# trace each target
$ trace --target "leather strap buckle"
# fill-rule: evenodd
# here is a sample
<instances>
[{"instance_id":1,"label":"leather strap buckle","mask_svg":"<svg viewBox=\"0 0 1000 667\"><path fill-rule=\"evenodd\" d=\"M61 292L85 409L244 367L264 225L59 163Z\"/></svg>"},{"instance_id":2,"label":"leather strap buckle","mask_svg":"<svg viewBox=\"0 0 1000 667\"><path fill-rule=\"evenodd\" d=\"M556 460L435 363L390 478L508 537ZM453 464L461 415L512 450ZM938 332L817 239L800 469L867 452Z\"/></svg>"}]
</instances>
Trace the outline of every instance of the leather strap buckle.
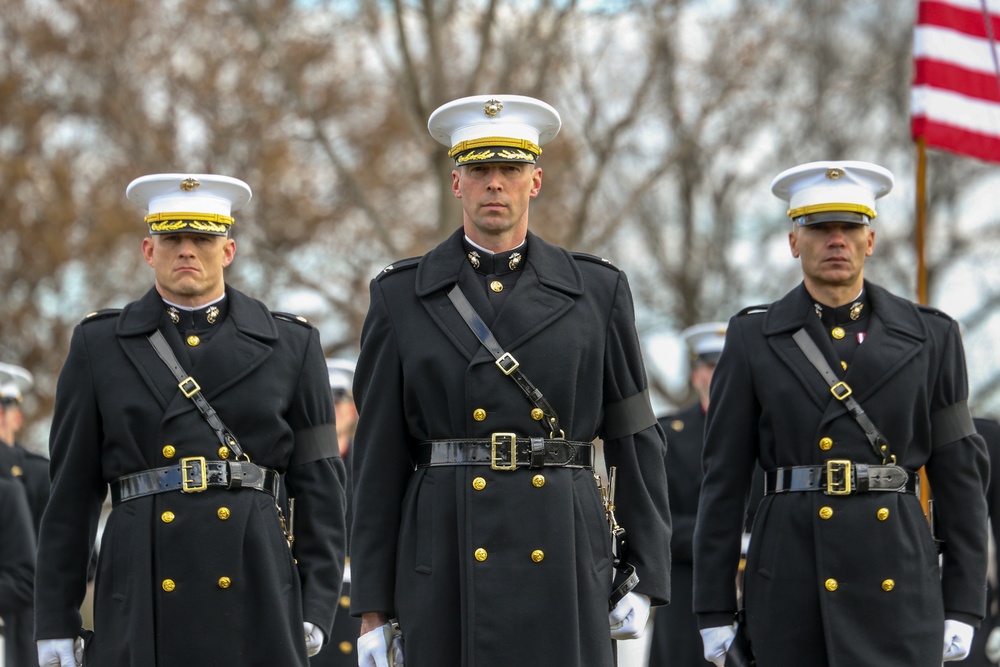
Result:
<instances>
[{"instance_id":1,"label":"leather strap buckle","mask_svg":"<svg viewBox=\"0 0 1000 667\"><path fill-rule=\"evenodd\" d=\"M495 364L505 375L510 376L519 366L519 362L508 352L506 352L495 360Z\"/></svg>"},{"instance_id":2,"label":"leather strap buckle","mask_svg":"<svg viewBox=\"0 0 1000 667\"><path fill-rule=\"evenodd\" d=\"M852 394L852 389L844 381L840 381L830 387L830 390L833 396L838 400L842 401Z\"/></svg>"},{"instance_id":3,"label":"leather strap buckle","mask_svg":"<svg viewBox=\"0 0 1000 667\"><path fill-rule=\"evenodd\" d=\"M182 481L181 492L186 493L198 493L206 490L208 480L207 469L207 465L205 457L200 456L196 457L186 457L181 459L180 464L182 476Z\"/></svg>"},{"instance_id":4,"label":"leather strap buckle","mask_svg":"<svg viewBox=\"0 0 1000 667\"><path fill-rule=\"evenodd\" d=\"M491 455L490 466L492 470L507 471L511 471L517 469L516 435L513 433L493 433L491 439ZM509 463L504 464L504 459L502 455L509 452Z\"/></svg>"},{"instance_id":5,"label":"leather strap buckle","mask_svg":"<svg viewBox=\"0 0 1000 667\"><path fill-rule=\"evenodd\" d=\"M827 484L824 493L828 495L850 495L852 492L852 480L851 461L847 460L829 460L826 464L826 468Z\"/></svg>"},{"instance_id":6,"label":"leather strap buckle","mask_svg":"<svg viewBox=\"0 0 1000 667\"><path fill-rule=\"evenodd\" d=\"M185 398L190 398L202 390L199 385L192 376L186 376L178 385L179 389L181 390Z\"/></svg>"}]
</instances>

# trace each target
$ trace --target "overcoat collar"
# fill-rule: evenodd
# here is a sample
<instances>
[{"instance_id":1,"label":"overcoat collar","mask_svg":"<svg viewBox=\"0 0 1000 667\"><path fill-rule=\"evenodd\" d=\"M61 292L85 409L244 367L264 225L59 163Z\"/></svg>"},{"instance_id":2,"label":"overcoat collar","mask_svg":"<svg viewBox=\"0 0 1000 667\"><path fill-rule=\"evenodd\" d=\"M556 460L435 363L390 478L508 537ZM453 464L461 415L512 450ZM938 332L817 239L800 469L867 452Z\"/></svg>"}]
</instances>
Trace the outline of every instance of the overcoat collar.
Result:
<instances>
[{"instance_id":1,"label":"overcoat collar","mask_svg":"<svg viewBox=\"0 0 1000 667\"><path fill-rule=\"evenodd\" d=\"M572 307L575 297L584 294L583 275L570 253L527 232L527 260L516 286L493 321L491 329L502 347L509 352L555 321ZM458 280L463 271L469 269L462 242L464 231L460 228L441 244L422 257L417 268L415 290L432 319L465 357L476 362L494 361L492 357L480 343L448 299L447 293ZM466 293L473 305L484 303L475 293Z\"/></svg>"},{"instance_id":2,"label":"overcoat collar","mask_svg":"<svg viewBox=\"0 0 1000 667\"><path fill-rule=\"evenodd\" d=\"M262 363L272 353L270 343L278 338L278 331L270 312L259 302L227 286L226 292L229 303L228 314L214 338L218 339L210 354L205 354L196 366L185 369L199 384L206 399L210 400L238 382ZM116 326L116 333L123 349L165 411L164 419L196 408L194 404L183 396L177 387L177 381L160 358L156 354L147 338L162 322L165 305L154 287L137 301L129 304L123 309Z\"/></svg>"},{"instance_id":3,"label":"overcoat collar","mask_svg":"<svg viewBox=\"0 0 1000 667\"><path fill-rule=\"evenodd\" d=\"M892 294L875 284L865 281L864 288L870 300L872 316L865 342L860 345L843 379L853 390L855 399L864 406L867 398L905 366L906 362L919 352L929 334L916 305ZM806 328L833 368L839 363L831 343L818 326L813 304L814 300L802 283L780 300L769 305L762 327L762 332L775 352L802 383L819 408L824 411L823 423L845 414L844 407L832 395L818 371L810 364L791 337L800 328Z\"/></svg>"}]
</instances>

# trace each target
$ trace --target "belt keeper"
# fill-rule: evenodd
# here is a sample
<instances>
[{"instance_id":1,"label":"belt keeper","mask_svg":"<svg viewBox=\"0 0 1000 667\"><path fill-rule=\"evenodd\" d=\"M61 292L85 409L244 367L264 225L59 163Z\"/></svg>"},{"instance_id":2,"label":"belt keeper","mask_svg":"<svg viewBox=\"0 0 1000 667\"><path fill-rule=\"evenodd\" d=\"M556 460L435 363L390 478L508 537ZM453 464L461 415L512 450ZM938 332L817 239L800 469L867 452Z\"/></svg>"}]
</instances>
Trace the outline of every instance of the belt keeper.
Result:
<instances>
[{"instance_id":1,"label":"belt keeper","mask_svg":"<svg viewBox=\"0 0 1000 667\"><path fill-rule=\"evenodd\" d=\"M228 461L229 477L229 483L227 488L231 490L239 489L242 487L243 477L242 463L238 461Z\"/></svg>"},{"instance_id":2,"label":"belt keeper","mask_svg":"<svg viewBox=\"0 0 1000 667\"><path fill-rule=\"evenodd\" d=\"M544 439L536 437L530 438L531 452L531 460L529 466L531 468L539 468L544 467L546 450Z\"/></svg>"}]
</instances>

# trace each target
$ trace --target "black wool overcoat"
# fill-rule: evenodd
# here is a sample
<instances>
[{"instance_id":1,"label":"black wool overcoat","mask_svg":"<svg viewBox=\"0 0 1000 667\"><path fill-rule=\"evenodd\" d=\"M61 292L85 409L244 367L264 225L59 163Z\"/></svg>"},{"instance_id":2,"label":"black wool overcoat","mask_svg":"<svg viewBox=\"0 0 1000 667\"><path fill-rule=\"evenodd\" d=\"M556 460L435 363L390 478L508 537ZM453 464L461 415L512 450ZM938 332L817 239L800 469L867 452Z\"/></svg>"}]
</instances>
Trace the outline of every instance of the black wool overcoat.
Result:
<instances>
[{"instance_id":1,"label":"black wool overcoat","mask_svg":"<svg viewBox=\"0 0 1000 667\"><path fill-rule=\"evenodd\" d=\"M887 439L900 467L915 472L926 465L937 516L937 535L945 544L942 566L918 497L914 494L888 492L833 496L818 492L790 492L765 496L756 514L745 573L746 623L760 667L876 665L906 667L940 667L945 616L975 624L984 614L987 520L983 492L988 466L983 440L975 433L966 403L968 395L965 360L957 323L941 313L909 302L865 281L871 313L867 332L843 378L860 405ZM791 338L804 326L834 368L841 364L802 284L777 303L732 317L712 384L703 461L705 470L695 536L695 608L702 628L730 623L737 606L733 582L738 568L745 501L757 459L765 471L788 466L817 466L831 459L881 465L862 429Z\"/></svg>"},{"instance_id":2,"label":"black wool overcoat","mask_svg":"<svg viewBox=\"0 0 1000 667\"><path fill-rule=\"evenodd\" d=\"M302 620L313 622L329 635L337 604L344 557L344 469L338 450L328 377L317 331L309 325L272 314L263 304L227 287L228 312L188 373L200 384L204 396L239 441L252 462L284 474L288 494L295 498L294 552L287 545L274 498L260 490L211 488L198 493L167 492L124 501L113 508L102 536L96 583L94 636L85 654L89 663L103 667L192 667L196 665L307 666ZM87 566L108 484L122 475L175 464L183 457L224 458L216 435L150 345L147 336L159 327L184 365L180 339L157 292L153 290L121 311L88 318L76 328L58 385L50 443L52 490L40 531L38 567L47 574L36 588L36 637L45 638L74 637L80 629L79 608L85 593Z\"/></svg>"},{"instance_id":3,"label":"black wool overcoat","mask_svg":"<svg viewBox=\"0 0 1000 667\"><path fill-rule=\"evenodd\" d=\"M414 467L414 445L427 439L488 438L495 432L547 438L545 426L531 417L533 406L511 378L503 375L448 299L447 292L457 282L499 340L558 413L567 440L589 442L602 434L606 464L618 466L617 517L629 533L632 560L641 578L637 589L660 605L668 599L670 522L663 459L665 439L648 406L646 377L635 327L632 298L625 276L612 265L592 257L572 254L529 233L524 272L494 318L483 287L466 258L460 230L423 258L389 267L371 283L371 307L364 328L355 384L360 416L353 452L356 510L352 533L352 612L387 611L398 616L404 634L406 667L548 665L610 667L614 661L608 621L608 598L612 580L611 539L593 471L552 467L495 472L488 466ZM649 418L626 432L608 432L605 415L629 399L644 406Z\"/></svg>"}]
</instances>

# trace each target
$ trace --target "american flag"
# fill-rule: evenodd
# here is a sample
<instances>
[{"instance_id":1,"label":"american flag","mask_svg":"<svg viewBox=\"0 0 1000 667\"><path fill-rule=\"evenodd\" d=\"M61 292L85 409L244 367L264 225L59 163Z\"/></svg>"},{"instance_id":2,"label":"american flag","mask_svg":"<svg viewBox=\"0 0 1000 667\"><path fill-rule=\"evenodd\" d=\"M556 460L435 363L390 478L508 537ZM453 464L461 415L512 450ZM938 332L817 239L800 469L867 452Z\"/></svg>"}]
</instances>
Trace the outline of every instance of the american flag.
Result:
<instances>
[{"instance_id":1,"label":"american flag","mask_svg":"<svg viewBox=\"0 0 1000 667\"><path fill-rule=\"evenodd\" d=\"M996 45L1000 35L1000 0L920 0L914 36L914 77L911 95L911 129L914 139L924 138L925 145L989 161L1000 162L1000 56Z\"/></svg>"}]
</instances>

